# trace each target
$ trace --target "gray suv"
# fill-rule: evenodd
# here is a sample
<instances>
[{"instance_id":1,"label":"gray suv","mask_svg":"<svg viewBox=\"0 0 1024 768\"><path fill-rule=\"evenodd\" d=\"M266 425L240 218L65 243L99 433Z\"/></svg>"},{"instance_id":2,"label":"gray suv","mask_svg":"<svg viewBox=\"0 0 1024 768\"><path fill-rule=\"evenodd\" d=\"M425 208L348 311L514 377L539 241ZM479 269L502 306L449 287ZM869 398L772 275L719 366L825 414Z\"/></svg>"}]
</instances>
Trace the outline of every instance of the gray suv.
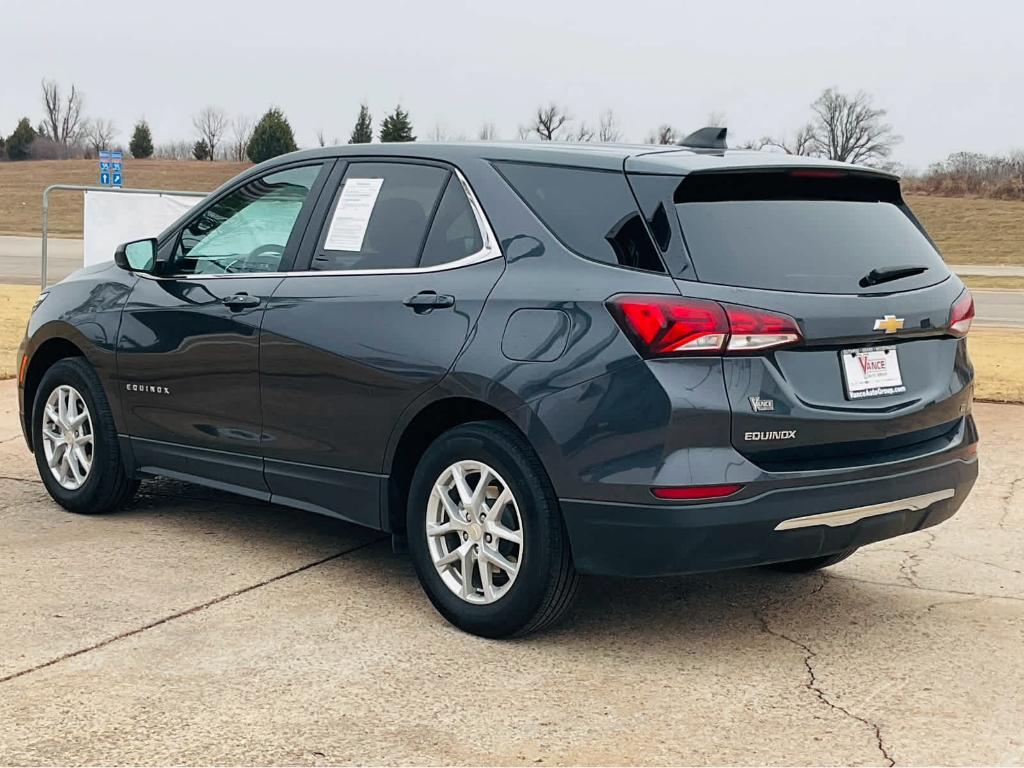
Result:
<instances>
[{"instance_id":1,"label":"gray suv","mask_svg":"<svg viewBox=\"0 0 1024 768\"><path fill-rule=\"evenodd\" d=\"M409 551L428 598L449 621L471 633L497 638L541 629L564 614L584 574L652 576L761 565L802 572L835 564L863 545L942 523L960 507L976 479L976 430L971 414L973 372L965 345L974 303L902 199L898 178L873 169L769 153L726 151L722 133L706 129L673 147L548 144L366 145L291 153L255 167L224 185L157 238L124 244L111 264L83 269L43 293L33 312L19 358L22 425L43 482L55 500L73 513L101 513L125 504L144 477L168 476L380 529Z\"/></svg>"}]
</instances>

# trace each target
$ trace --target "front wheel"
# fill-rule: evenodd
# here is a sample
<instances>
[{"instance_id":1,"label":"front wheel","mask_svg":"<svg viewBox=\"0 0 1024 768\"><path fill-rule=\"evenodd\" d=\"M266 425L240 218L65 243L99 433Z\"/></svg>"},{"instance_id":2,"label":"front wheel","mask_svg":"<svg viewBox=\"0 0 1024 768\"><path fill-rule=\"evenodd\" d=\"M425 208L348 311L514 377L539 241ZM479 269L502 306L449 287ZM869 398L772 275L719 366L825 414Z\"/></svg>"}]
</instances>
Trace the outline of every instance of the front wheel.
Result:
<instances>
[{"instance_id":1,"label":"front wheel","mask_svg":"<svg viewBox=\"0 0 1024 768\"><path fill-rule=\"evenodd\" d=\"M409 547L421 584L436 609L452 624L472 634L494 638L522 635L542 629L556 621L569 606L579 586L556 496L541 463L522 435L504 423L488 421L464 424L443 434L427 449L414 474L409 495L407 526Z\"/></svg>"},{"instance_id":2,"label":"front wheel","mask_svg":"<svg viewBox=\"0 0 1024 768\"><path fill-rule=\"evenodd\" d=\"M71 512L89 514L114 510L129 501L139 484L127 475L122 462L115 423L97 374L83 358L72 358L58 361L44 374L36 394L32 410L32 442L38 470L43 483L54 500Z\"/></svg>"}]
</instances>

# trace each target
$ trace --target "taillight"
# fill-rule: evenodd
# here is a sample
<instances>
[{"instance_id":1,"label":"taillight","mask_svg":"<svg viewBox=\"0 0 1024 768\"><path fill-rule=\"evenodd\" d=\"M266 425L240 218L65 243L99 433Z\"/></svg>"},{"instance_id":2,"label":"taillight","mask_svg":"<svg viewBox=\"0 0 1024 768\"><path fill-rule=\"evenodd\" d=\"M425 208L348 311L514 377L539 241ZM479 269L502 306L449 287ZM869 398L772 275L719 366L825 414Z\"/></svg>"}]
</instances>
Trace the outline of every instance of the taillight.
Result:
<instances>
[{"instance_id":1,"label":"taillight","mask_svg":"<svg viewBox=\"0 0 1024 768\"><path fill-rule=\"evenodd\" d=\"M633 296L614 299L609 305L620 324L641 352L651 355L663 355L677 353L719 353L724 349L729 330L725 312L720 305L712 301L651 296Z\"/></svg>"},{"instance_id":2,"label":"taillight","mask_svg":"<svg viewBox=\"0 0 1024 768\"><path fill-rule=\"evenodd\" d=\"M727 346L727 350L736 352L762 350L791 344L800 340L801 336L795 320L789 316L741 306L725 305L731 335Z\"/></svg>"},{"instance_id":3,"label":"taillight","mask_svg":"<svg viewBox=\"0 0 1024 768\"><path fill-rule=\"evenodd\" d=\"M962 295L953 305L950 312L949 325L949 329L952 334L959 337L966 336L971 326L975 313L973 298L969 290L965 289Z\"/></svg>"},{"instance_id":4,"label":"taillight","mask_svg":"<svg viewBox=\"0 0 1024 768\"><path fill-rule=\"evenodd\" d=\"M678 297L633 295L613 298L607 306L640 353L648 357L674 355L759 351L795 343L802 338L796 321L789 316L764 310L704 300Z\"/></svg>"}]
</instances>

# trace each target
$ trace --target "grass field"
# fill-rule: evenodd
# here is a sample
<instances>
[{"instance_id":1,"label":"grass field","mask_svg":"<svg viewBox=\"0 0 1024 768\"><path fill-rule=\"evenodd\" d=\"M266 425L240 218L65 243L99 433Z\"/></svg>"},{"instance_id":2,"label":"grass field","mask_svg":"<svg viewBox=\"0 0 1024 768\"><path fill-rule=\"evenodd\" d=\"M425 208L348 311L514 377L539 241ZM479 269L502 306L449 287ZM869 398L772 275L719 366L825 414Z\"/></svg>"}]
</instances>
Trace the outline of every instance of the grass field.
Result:
<instances>
[{"instance_id":1,"label":"grass field","mask_svg":"<svg viewBox=\"0 0 1024 768\"><path fill-rule=\"evenodd\" d=\"M983 328L975 328L970 334L969 349L977 371L976 398L1002 401L1024 403L1024 333ZM0 285L0 379L14 377L17 372L16 352L25 330L28 312L38 293L36 286Z\"/></svg>"},{"instance_id":2,"label":"grass field","mask_svg":"<svg viewBox=\"0 0 1024 768\"><path fill-rule=\"evenodd\" d=\"M1024 277L1020 276L993 276L968 275L960 277L968 287L976 289L1024 290Z\"/></svg>"},{"instance_id":3,"label":"grass field","mask_svg":"<svg viewBox=\"0 0 1024 768\"><path fill-rule=\"evenodd\" d=\"M907 202L938 245L946 261L953 264L1024 264L1024 202L968 198L953 198L922 196L907 196Z\"/></svg>"},{"instance_id":4,"label":"grass field","mask_svg":"<svg viewBox=\"0 0 1024 768\"><path fill-rule=\"evenodd\" d=\"M948 262L956 264L1024 264L1024 202L910 195L907 201L935 239ZM41 197L44 187L54 183L95 184L98 180L97 162L93 160L37 161L0 163L0 234L38 234L41 226ZM249 165L242 163L128 159L123 174L128 187L204 191L211 190ZM81 236L82 194L73 192L58 192L51 195L50 234L70 236Z\"/></svg>"},{"instance_id":5,"label":"grass field","mask_svg":"<svg viewBox=\"0 0 1024 768\"><path fill-rule=\"evenodd\" d=\"M69 160L61 161L0 162L0 234L39 235L41 230L42 193L46 186L57 183L88 185L98 184L98 163L94 160ZM124 163L125 188L145 188L187 191L209 191L248 167L248 163L153 160L128 160ZM84 194L72 191L57 191L50 194L49 230L51 235L81 236Z\"/></svg>"}]
</instances>

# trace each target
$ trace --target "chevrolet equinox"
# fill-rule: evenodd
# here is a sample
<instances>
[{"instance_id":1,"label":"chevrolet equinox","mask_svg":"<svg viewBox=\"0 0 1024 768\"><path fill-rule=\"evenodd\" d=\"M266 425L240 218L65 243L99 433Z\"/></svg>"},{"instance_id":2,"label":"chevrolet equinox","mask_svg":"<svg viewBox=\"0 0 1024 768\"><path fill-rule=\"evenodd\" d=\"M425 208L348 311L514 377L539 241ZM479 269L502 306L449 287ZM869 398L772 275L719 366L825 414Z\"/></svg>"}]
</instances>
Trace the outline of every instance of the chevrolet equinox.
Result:
<instances>
[{"instance_id":1,"label":"chevrolet equinox","mask_svg":"<svg viewBox=\"0 0 1024 768\"><path fill-rule=\"evenodd\" d=\"M100 513L125 505L144 477L175 478L380 529L409 551L426 594L443 617L467 632L498 638L542 629L566 611L584 574L651 576L765 565L796 573L833 565L866 544L937 525L959 509L977 477L977 432L971 415L973 371L964 342L974 313L972 298L903 200L898 178L878 170L815 159L725 149L724 131L704 129L671 147L549 144L363 145L291 153L251 168L219 188L156 238L121 245L112 263L84 268L40 294L19 353L19 397L24 433L49 494L72 513Z\"/></svg>"}]
</instances>

